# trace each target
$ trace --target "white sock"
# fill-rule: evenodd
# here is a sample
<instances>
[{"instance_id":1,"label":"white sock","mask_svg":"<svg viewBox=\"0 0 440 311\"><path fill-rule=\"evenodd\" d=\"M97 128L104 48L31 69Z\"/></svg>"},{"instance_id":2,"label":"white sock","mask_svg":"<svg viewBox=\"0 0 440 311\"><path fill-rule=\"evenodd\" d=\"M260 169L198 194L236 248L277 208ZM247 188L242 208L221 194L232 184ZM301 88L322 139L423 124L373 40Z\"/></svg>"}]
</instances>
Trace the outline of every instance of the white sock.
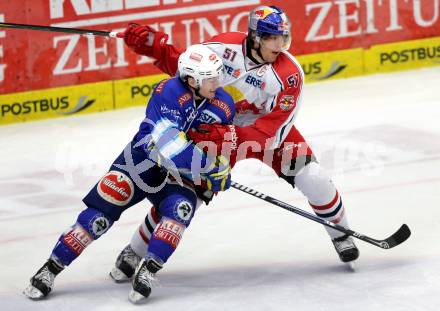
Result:
<instances>
[{"instance_id":1,"label":"white sock","mask_svg":"<svg viewBox=\"0 0 440 311\"><path fill-rule=\"evenodd\" d=\"M319 164L315 162L312 162L306 166L295 176L295 186L305 195L314 211L318 216L348 229L348 222L344 206L341 197L326 172L321 168ZM332 239L342 236L343 233L325 226L325 228Z\"/></svg>"}]
</instances>

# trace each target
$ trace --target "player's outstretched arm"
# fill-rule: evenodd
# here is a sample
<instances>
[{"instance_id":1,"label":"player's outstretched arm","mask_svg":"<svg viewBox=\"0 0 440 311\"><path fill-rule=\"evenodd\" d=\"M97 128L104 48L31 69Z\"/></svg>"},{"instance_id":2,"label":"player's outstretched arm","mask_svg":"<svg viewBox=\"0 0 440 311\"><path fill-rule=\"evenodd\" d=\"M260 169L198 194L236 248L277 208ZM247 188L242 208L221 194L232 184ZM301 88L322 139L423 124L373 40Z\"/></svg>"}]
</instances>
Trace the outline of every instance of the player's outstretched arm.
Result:
<instances>
[{"instance_id":1,"label":"player's outstretched arm","mask_svg":"<svg viewBox=\"0 0 440 311\"><path fill-rule=\"evenodd\" d=\"M154 58L156 60L154 63L160 70L172 76L176 74L178 59L180 55L184 50L176 47L167 43L169 37L166 33L158 31L147 25L129 24L125 31L117 34L118 38L123 38L126 45L136 53L142 55Z\"/></svg>"}]
</instances>

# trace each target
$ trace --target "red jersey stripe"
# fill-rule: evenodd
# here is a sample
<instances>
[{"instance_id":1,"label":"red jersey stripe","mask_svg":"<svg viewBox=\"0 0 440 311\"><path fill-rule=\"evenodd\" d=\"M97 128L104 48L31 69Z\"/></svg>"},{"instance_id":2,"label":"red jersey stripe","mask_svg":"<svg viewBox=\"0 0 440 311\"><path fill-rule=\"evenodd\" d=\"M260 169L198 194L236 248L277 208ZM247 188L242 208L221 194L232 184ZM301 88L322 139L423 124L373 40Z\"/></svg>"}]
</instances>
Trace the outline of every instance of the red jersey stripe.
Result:
<instances>
[{"instance_id":1,"label":"red jersey stripe","mask_svg":"<svg viewBox=\"0 0 440 311\"><path fill-rule=\"evenodd\" d=\"M149 242L149 240L145 234L142 229L142 227L139 227L139 233L144 242L148 244Z\"/></svg>"},{"instance_id":2,"label":"red jersey stripe","mask_svg":"<svg viewBox=\"0 0 440 311\"><path fill-rule=\"evenodd\" d=\"M153 206L151 209L151 214L152 218L156 225L157 224L158 224L160 220L160 218L156 211L155 207Z\"/></svg>"}]
</instances>

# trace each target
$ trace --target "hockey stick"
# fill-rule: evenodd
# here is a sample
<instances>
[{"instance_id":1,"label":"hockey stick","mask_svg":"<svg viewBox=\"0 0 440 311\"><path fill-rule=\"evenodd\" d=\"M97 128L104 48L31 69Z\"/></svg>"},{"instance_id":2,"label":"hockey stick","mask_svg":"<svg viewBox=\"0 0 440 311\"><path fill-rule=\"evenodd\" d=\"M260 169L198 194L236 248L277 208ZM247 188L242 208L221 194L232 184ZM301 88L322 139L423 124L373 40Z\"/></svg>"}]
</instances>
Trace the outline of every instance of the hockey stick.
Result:
<instances>
[{"instance_id":1,"label":"hockey stick","mask_svg":"<svg viewBox=\"0 0 440 311\"><path fill-rule=\"evenodd\" d=\"M73 33L75 34L90 35L101 36L112 37L116 38L118 32L113 32L96 30L84 29L72 28L58 27L48 26L36 25L24 24L10 23L6 23L0 22L0 27L23 29L37 30L55 32Z\"/></svg>"},{"instance_id":2,"label":"hockey stick","mask_svg":"<svg viewBox=\"0 0 440 311\"><path fill-rule=\"evenodd\" d=\"M405 224L404 224L393 234L389 237L383 240L377 240L341 226L328 221L321 218L296 207L281 201L250 188L235 182L231 182L231 187L246 193L287 210L316 222L341 232L359 239L363 241L384 249L390 249L400 244L408 239L411 234L409 227Z\"/></svg>"}]
</instances>

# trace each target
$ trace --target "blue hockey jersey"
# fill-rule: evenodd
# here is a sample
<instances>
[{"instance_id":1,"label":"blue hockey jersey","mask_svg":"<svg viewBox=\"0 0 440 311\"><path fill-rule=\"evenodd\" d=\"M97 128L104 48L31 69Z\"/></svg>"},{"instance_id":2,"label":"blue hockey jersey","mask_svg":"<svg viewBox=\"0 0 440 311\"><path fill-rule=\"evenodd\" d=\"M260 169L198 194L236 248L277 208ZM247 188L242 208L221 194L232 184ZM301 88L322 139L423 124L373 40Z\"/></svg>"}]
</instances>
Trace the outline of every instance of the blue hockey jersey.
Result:
<instances>
[{"instance_id":1,"label":"blue hockey jersey","mask_svg":"<svg viewBox=\"0 0 440 311\"><path fill-rule=\"evenodd\" d=\"M186 132L191 128L196 128L203 123L213 123L228 124L232 122L235 112L235 107L232 97L221 88L217 88L216 95L213 99L205 99L197 105L190 89L180 78L176 77L161 81L156 87L146 109L146 116L134 138L136 145L144 149L150 159L154 161L159 165L168 169L172 167L176 169L186 177L192 179L202 173L198 169L209 166L212 160L207 157L201 149L186 139Z\"/></svg>"}]
</instances>

